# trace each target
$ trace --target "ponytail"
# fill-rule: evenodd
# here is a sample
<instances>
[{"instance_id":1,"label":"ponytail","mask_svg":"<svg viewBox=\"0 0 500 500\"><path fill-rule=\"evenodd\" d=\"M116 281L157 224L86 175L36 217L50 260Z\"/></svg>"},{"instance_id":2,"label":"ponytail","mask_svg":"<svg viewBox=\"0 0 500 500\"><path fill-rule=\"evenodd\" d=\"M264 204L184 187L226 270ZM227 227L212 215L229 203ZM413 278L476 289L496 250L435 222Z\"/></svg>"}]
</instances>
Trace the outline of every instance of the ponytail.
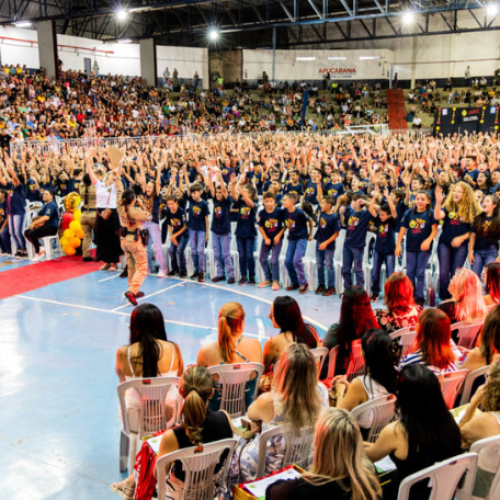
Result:
<instances>
[{"instance_id":1,"label":"ponytail","mask_svg":"<svg viewBox=\"0 0 500 500\"><path fill-rule=\"evenodd\" d=\"M228 324L226 316L221 315L219 319L218 330L219 333L218 338L221 355L225 362L231 364L233 361L234 352L234 348L231 341L231 330Z\"/></svg>"},{"instance_id":2,"label":"ponytail","mask_svg":"<svg viewBox=\"0 0 500 500\"><path fill-rule=\"evenodd\" d=\"M229 302L222 307L219 313L218 330L218 341L221 355L225 363L233 363L233 361L235 350L232 341L233 332L241 330L242 324L245 318L245 313L242 305L236 302Z\"/></svg>"},{"instance_id":3,"label":"ponytail","mask_svg":"<svg viewBox=\"0 0 500 500\"><path fill-rule=\"evenodd\" d=\"M207 413L207 403L213 392L213 378L205 367L199 366L190 366L183 374L180 393L184 400L181 412L182 425L186 431L186 435L195 446L199 446L203 445L203 440L202 433Z\"/></svg>"}]
</instances>

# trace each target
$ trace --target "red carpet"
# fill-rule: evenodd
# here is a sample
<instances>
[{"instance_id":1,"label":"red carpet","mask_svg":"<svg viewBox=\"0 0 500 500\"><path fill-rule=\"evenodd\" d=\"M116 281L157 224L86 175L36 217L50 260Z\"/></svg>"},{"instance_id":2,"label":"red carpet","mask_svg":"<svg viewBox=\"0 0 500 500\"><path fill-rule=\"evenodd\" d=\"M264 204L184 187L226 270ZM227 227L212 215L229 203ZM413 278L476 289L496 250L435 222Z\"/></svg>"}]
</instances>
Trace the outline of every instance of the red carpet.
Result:
<instances>
[{"instance_id":1,"label":"red carpet","mask_svg":"<svg viewBox=\"0 0 500 500\"><path fill-rule=\"evenodd\" d=\"M46 286L81 276L98 270L102 265L102 263L96 262L82 262L82 256L76 256L68 257L64 256L56 259L35 263L11 270L0 272L0 299L24 293Z\"/></svg>"}]
</instances>

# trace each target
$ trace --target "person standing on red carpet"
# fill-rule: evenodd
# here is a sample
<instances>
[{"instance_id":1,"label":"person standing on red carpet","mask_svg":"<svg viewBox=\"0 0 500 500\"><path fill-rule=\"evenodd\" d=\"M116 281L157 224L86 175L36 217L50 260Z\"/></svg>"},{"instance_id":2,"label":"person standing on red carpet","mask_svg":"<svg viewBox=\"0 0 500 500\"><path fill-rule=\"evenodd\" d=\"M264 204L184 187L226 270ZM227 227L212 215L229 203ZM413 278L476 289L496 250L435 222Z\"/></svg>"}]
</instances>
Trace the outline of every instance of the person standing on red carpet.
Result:
<instances>
[{"instance_id":1,"label":"person standing on red carpet","mask_svg":"<svg viewBox=\"0 0 500 500\"><path fill-rule=\"evenodd\" d=\"M135 206L137 199L133 190L124 190L123 184L121 178L121 164L117 170L115 185L117 189L117 210L122 223L121 234L121 245L126 257L128 272L128 291L124 294L132 305L137 306L137 299L145 294L139 291L141 286L144 281L147 274L147 243L143 239L143 234L142 227L143 223L151 219L150 213Z\"/></svg>"}]
</instances>

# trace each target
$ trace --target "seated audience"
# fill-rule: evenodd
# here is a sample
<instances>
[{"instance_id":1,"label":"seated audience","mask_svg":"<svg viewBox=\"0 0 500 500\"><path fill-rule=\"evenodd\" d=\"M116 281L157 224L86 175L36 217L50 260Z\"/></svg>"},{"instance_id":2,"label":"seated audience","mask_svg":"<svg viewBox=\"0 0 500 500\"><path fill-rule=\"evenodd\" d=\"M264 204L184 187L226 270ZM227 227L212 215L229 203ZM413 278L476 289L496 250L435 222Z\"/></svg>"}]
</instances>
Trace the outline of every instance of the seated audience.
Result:
<instances>
[{"instance_id":1,"label":"seated audience","mask_svg":"<svg viewBox=\"0 0 500 500\"><path fill-rule=\"evenodd\" d=\"M500 262L492 262L486 266L485 286L487 294L484 298L485 304L488 307L496 304L500 304Z\"/></svg>"},{"instance_id":2,"label":"seated audience","mask_svg":"<svg viewBox=\"0 0 500 500\"><path fill-rule=\"evenodd\" d=\"M362 438L357 425L350 413L344 410L329 408L322 412L316 425L316 430L314 438L314 457L313 464L303 477L288 481L277 481L268 487L266 491L266 500L309 500L315 498L321 499L352 500L376 500L381 498L381 490L376 473L372 464L367 460L364 452Z\"/></svg>"},{"instance_id":3,"label":"seated audience","mask_svg":"<svg viewBox=\"0 0 500 500\"><path fill-rule=\"evenodd\" d=\"M400 482L410 475L445 459L461 454L461 438L460 431L444 402L440 384L437 378L425 365L408 365L401 370L398 387L397 402L401 419L390 423L383 430L375 443L365 443L365 449L369 458L375 463L388 455L396 465L397 469L394 480L390 481L384 489L384 500L396 499ZM425 500L429 499L428 481L413 486L411 494L411 500Z\"/></svg>"},{"instance_id":4,"label":"seated audience","mask_svg":"<svg viewBox=\"0 0 500 500\"><path fill-rule=\"evenodd\" d=\"M375 310L375 318L382 329L389 333L407 327L414 328L417 322L418 316L422 310L421 306L415 304L413 297L414 291L413 285L408 277L403 272L397 272L392 274L386 282L384 288L384 299L387 309L379 309Z\"/></svg>"},{"instance_id":5,"label":"seated audience","mask_svg":"<svg viewBox=\"0 0 500 500\"><path fill-rule=\"evenodd\" d=\"M261 343L256 339L247 338L243 334L245 323L245 312L241 304L234 302L229 302L222 307L219 313L218 326L218 340L205 345L199 350L197 358L197 365L206 367L227 364L256 362L260 364L262 357ZM256 378L253 374L246 386L245 392L247 409L254 399ZM215 380L214 385L215 392L214 396L210 401L210 410L215 411L219 410L222 386Z\"/></svg>"}]
</instances>

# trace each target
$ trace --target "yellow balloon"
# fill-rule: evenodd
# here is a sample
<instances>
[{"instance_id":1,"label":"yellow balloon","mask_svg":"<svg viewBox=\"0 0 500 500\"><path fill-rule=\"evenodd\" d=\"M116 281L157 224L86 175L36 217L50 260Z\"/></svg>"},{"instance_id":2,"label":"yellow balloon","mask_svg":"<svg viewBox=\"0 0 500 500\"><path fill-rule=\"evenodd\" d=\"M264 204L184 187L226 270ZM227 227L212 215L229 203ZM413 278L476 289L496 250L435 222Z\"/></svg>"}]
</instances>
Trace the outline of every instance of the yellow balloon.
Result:
<instances>
[{"instance_id":1,"label":"yellow balloon","mask_svg":"<svg viewBox=\"0 0 500 500\"><path fill-rule=\"evenodd\" d=\"M73 247L69 245L64 248L64 250L65 254L69 256L75 255L76 253L76 249Z\"/></svg>"},{"instance_id":2,"label":"yellow balloon","mask_svg":"<svg viewBox=\"0 0 500 500\"><path fill-rule=\"evenodd\" d=\"M75 195L73 201L73 210L77 210L77 209L81 202L82 201L81 198L78 193L74 193Z\"/></svg>"},{"instance_id":3,"label":"yellow balloon","mask_svg":"<svg viewBox=\"0 0 500 500\"><path fill-rule=\"evenodd\" d=\"M70 229L66 229L63 234L66 239L69 240L75 236L74 231Z\"/></svg>"},{"instance_id":4,"label":"yellow balloon","mask_svg":"<svg viewBox=\"0 0 500 500\"><path fill-rule=\"evenodd\" d=\"M78 230L75 234L76 237L80 239L84 239L85 235L82 229Z\"/></svg>"},{"instance_id":5,"label":"yellow balloon","mask_svg":"<svg viewBox=\"0 0 500 500\"><path fill-rule=\"evenodd\" d=\"M75 237L71 238L71 239L69 243L69 247L70 246L76 249L77 248L81 245L81 241L79 238Z\"/></svg>"},{"instance_id":6,"label":"yellow balloon","mask_svg":"<svg viewBox=\"0 0 500 500\"><path fill-rule=\"evenodd\" d=\"M74 220L80 222L81 218L81 212L80 210L76 210L73 212Z\"/></svg>"},{"instance_id":7,"label":"yellow balloon","mask_svg":"<svg viewBox=\"0 0 500 500\"><path fill-rule=\"evenodd\" d=\"M69 228L69 229L73 231L75 233L81 229L81 225L79 221L74 220L70 223Z\"/></svg>"},{"instance_id":8,"label":"yellow balloon","mask_svg":"<svg viewBox=\"0 0 500 500\"><path fill-rule=\"evenodd\" d=\"M66 247L68 245L69 241L66 237L63 236L60 240L60 244L62 248Z\"/></svg>"}]
</instances>

